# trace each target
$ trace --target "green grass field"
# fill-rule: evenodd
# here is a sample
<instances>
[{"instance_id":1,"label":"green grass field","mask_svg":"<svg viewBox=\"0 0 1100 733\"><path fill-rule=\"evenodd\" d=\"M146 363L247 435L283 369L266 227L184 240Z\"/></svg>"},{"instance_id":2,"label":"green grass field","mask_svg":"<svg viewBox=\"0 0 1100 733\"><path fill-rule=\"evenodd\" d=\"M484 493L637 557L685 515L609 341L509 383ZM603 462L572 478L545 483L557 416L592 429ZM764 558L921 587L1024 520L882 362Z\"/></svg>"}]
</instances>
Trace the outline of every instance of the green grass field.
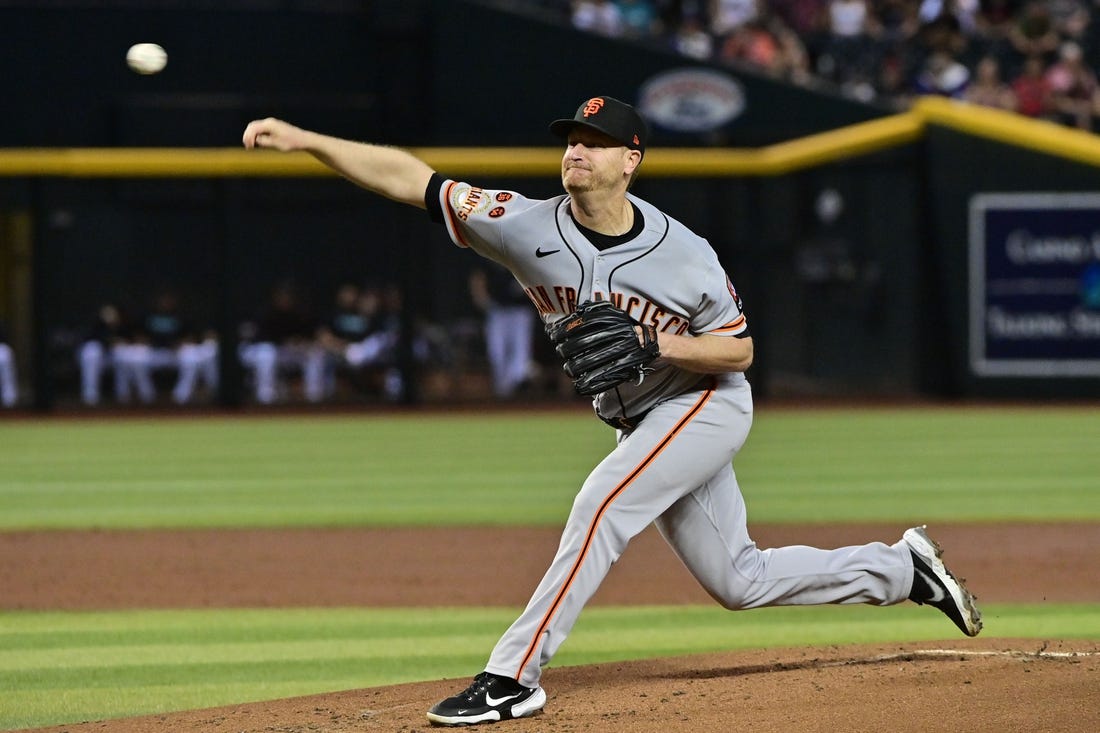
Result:
<instances>
[{"instance_id":1,"label":"green grass field","mask_svg":"<svg viewBox=\"0 0 1100 733\"><path fill-rule=\"evenodd\" d=\"M611 446L612 432L581 409L574 414L381 416L0 421L0 530L86 528L514 524L561 524L581 479ZM330 609L0 613L0 728L24 727L251 701L415 680L467 676L482 665L488 650L519 609ZM736 467L754 521L905 521L1100 520L1100 418L1086 409L762 410ZM736 648L944 638L943 619L917 607L772 609L733 614L709 607L589 608L554 663L559 666ZM1100 606L994 605L985 608L988 635L1011 637L1100 639Z\"/></svg>"},{"instance_id":2,"label":"green grass field","mask_svg":"<svg viewBox=\"0 0 1100 733\"><path fill-rule=\"evenodd\" d=\"M560 524L582 479L612 445L612 431L581 409L573 413L540 413L530 416L360 416L248 419L86 420L0 423L0 529L82 528L520 524ZM735 466L754 522L921 520L1087 519L1100 517L1100 417L1089 409L778 411L760 415Z\"/></svg>"},{"instance_id":3,"label":"green grass field","mask_svg":"<svg viewBox=\"0 0 1100 733\"><path fill-rule=\"evenodd\" d=\"M520 609L460 609L326 609L47 613L0 613L0 728L15 728L189 709L431 679L468 677L483 666L488 651ZM554 667L749 648L943 639L946 633L943 617L912 605L885 610L862 607L779 608L731 614L716 607L677 607L588 608L555 661ZM985 608L988 632L999 636L1100 639L1100 608L1093 606L996 605Z\"/></svg>"}]
</instances>

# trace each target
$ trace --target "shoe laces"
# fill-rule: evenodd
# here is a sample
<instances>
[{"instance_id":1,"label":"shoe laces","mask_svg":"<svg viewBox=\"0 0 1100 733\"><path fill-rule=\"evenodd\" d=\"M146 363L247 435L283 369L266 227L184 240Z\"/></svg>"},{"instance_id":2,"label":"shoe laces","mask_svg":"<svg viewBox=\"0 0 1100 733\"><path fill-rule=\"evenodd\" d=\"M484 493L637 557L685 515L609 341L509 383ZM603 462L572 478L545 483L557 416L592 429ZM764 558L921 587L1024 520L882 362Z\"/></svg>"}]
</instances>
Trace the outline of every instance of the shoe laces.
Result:
<instances>
[{"instance_id":1,"label":"shoe laces","mask_svg":"<svg viewBox=\"0 0 1100 733\"><path fill-rule=\"evenodd\" d=\"M459 697L464 697L471 700L481 691L487 689L488 685L492 678L488 672L482 672L475 676L472 683L463 692L459 694Z\"/></svg>"}]
</instances>

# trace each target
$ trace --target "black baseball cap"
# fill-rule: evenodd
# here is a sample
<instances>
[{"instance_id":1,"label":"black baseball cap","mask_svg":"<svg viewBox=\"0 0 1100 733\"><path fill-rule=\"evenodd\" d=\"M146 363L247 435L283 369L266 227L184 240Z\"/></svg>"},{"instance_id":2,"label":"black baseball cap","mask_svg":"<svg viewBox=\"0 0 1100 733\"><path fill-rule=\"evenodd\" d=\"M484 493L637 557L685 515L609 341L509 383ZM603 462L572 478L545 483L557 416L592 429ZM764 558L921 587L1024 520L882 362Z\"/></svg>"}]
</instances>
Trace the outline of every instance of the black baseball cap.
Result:
<instances>
[{"instance_id":1,"label":"black baseball cap","mask_svg":"<svg viewBox=\"0 0 1100 733\"><path fill-rule=\"evenodd\" d=\"M550 124L550 132L561 138L566 138L575 127L582 126L593 129L608 135L628 148L644 152L649 133L648 126L644 120L632 106L610 96L598 96L587 100L579 106L573 118L556 120Z\"/></svg>"}]
</instances>

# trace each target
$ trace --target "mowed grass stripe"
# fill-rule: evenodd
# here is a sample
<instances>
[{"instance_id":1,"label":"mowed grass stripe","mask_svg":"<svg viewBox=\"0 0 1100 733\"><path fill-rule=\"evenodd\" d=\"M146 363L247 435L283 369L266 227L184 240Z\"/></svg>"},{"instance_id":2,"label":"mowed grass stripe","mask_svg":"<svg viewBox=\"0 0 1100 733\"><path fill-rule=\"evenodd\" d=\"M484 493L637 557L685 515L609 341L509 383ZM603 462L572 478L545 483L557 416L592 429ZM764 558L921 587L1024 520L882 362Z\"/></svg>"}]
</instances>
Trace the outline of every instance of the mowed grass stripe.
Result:
<instances>
[{"instance_id":1,"label":"mowed grass stripe","mask_svg":"<svg viewBox=\"0 0 1100 733\"><path fill-rule=\"evenodd\" d=\"M806 511L817 497L814 515L822 521L875 520L950 521L965 519L983 521L1100 518L1100 442L1100 421L1092 410L1077 408L903 409L899 410L788 412L757 420L752 436L735 464L753 518L758 521L794 521L814 519Z\"/></svg>"},{"instance_id":2,"label":"mowed grass stripe","mask_svg":"<svg viewBox=\"0 0 1100 733\"><path fill-rule=\"evenodd\" d=\"M496 522L559 520L580 480L612 442L611 431L583 415L552 414L538 421L520 417L375 416L322 418L222 419L0 424L0 457L6 468L0 476L0 526L10 528L104 526L245 526L403 524L435 523L445 514L453 524L484 521L487 515ZM535 490L520 501L492 509L502 495L514 495L532 485L556 487L557 491ZM566 470L559 451L570 453L577 463Z\"/></svg>"},{"instance_id":3,"label":"mowed grass stripe","mask_svg":"<svg viewBox=\"0 0 1100 733\"><path fill-rule=\"evenodd\" d=\"M613 433L583 410L574 413L461 415L398 415L90 421L0 421L0 528L328 526L498 524L561 524L585 475L612 446ZM769 411L765 405L735 467L754 522L843 521L915 521L1100 518L1100 422L1090 410L1049 408Z\"/></svg>"},{"instance_id":4,"label":"mowed grass stripe","mask_svg":"<svg viewBox=\"0 0 1100 733\"><path fill-rule=\"evenodd\" d=\"M186 709L421 680L468 676L482 667L487 651L519 610L510 608L464 609L295 609L64 613L3 612L0 621L0 728L22 727ZM587 610L553 664L559 666L750 648L924 640L932 642L962 638L942 615L933 610L905 604L885 610L863 606L765 609L734 614L714 606L598 607ZM1100 605L996 604L985 607L986 635L1015 638L1100 640ZM139 644L120 633L132 627ZM45 639L51 632L67 643Z\"/></svg>"}]
</instances>

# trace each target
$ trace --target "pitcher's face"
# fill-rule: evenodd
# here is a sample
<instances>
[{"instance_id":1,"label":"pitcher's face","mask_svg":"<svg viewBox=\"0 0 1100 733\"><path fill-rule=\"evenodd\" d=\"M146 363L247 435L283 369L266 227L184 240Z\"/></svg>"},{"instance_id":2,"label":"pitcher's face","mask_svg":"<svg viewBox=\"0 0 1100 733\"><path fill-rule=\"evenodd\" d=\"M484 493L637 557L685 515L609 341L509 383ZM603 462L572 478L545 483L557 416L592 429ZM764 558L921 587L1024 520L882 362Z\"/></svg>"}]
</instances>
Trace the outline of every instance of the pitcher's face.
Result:
<instances>
[{"instance_id":1,"label":"pitcher's face","mask_svg":"<svg viewBox=\"0 0 1100 733\"><path fill-rule=\"evenodd\" d=\"M578 126L569 134L562 162L562 181L564 189L571 194L613 189L625 183L638 163L632 162L635 152L604 133Z\"/></svg>"}]
</instances>

